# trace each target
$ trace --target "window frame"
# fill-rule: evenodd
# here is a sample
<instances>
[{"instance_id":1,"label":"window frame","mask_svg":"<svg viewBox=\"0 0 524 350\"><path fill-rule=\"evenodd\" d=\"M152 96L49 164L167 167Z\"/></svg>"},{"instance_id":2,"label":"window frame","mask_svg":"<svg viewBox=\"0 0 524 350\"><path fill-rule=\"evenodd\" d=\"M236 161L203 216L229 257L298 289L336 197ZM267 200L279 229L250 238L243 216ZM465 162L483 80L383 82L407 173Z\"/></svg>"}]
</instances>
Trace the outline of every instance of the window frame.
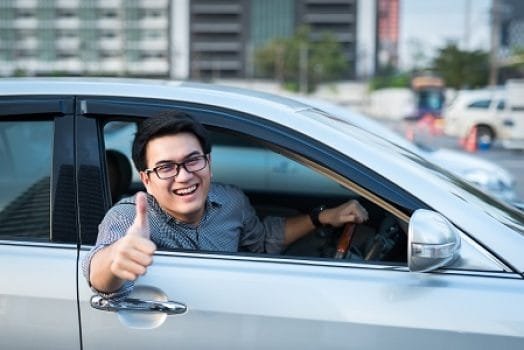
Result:
<instances>
[{"instance_id":1,"label":"window frame","mask_svg":"<svg viewBox=\"0 0 524 350\"><path fill-rule=\"evenodd\" d=\"M466 107L468 108L466 109L481 110L488 110L492 104L493 100L491 99L477 99L479 100L474 100L468 103Z\"/></svg>"},{"instance_id":2,"label":"window frame","mask_svg":"<svg viewBox=\"0 0 524 350\"><path fill-rule=\"evenodd\" d=\"M385 178L342 154L326 146L295 131L256 116L235 111L206 105L185 102L117 97L103 97L79 96L78 106L82 106L78 113L80 118L91 121L92 125L97 125L98 132L96 149L98 149L98 165L103 171L104 178L99 181L104 184L105 201L98 203L108 211L110 205L110 199L105 167L103 128L106 123L112 121L138 121L156 114L162 111L175 109L191 114L207 127L229 130L246 135L256 135L256 139L260 142L269 144L273 150L277 149L294 159L301 159L302 161L317 160L319 169L327 169L334 174L338 174L339 179L352 179L356 184L375 196L409 216L416 209L429 207L418 199ZM93 244L96 235L91 224L90 232L83 234L82 244ZM82 210L80 210L80 221L82 221ZM91 147L96 146L91 142Z\"/></svg>"},{"instance_id":3,"label":"window frame","mask_svg":"<svg viewBox=\"0 0 524 350\"><path fill-rule=\"evenodd\" d=\"M48 242L26 240L1 240L0 244L21 245L48 245L78 244L76 201L76 181L74 171L74 137L73 132L75 99L71 96L22 96L6 96L0 97L0 122L50 120L53 124L51 155L50 194L50 217L49 238Z\"/></svg>"}]
</instances>

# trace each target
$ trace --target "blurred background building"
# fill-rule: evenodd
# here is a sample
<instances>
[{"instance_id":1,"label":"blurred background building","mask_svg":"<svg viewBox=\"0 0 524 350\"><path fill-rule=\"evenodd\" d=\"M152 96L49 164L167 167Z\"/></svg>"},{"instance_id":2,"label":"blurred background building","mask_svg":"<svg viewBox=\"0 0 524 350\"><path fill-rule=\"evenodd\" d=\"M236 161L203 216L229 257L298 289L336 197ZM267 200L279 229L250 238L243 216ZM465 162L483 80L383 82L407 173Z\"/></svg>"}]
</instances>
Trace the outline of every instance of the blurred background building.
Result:
<instances>
[{"instance_id":1,"label":"blurred background building","mask_svg":"<svg viewBox=\"0 0 524 350\"><path fill-rule=\"evenodd\" d=\"M345 74L345 78L351 78L355 76L357 4L358 0L224 0L220 1L208 0L190 0L191 60L191 77L236 78L251 77L255 76L253 60L255 50L261 47L274 38L291 36L300 25L307 25L311 30L312 40L319 39L324 32L331 32L341 45L350 67Z\"/></svg>"},{"instance_id":2,"label":"blurred background building","mask_svg":"<svg viewBox=\"0 0 524 350\"><path fill-rule=\"evenodd\" d=\"M164 0L0 0L0 75L101 75L167 77L180 79L249 78L255 76L254 51L274 38L291 36L300 25L310 26L312 41L321 36L323 32L331 32L339 43L349 64L341 80L373 75L376 64L397 64L398 15L399 0Z\"/></svg>"},{"instance_id":3,"label":"blurred background building","mask_svg":"<svg viewBox=\"0 0 524 350\"><path fill-rule=\"evenodd\" d=\"M171 19L168 0L0 0L0 75L24 74L35 75L55 73L60 74L135 75L164 76L169 73L169 55L170 39L169 30Z\"/></svg>"},{"instance_id":4,"label":"blurred background building","mask_svg":"<svg viewBox=\"0 0 524 350\"><path fill-rule=\"evenodd\" d=\"M377 33L375 37L377 42L377 53L375 56L375 66L378 71L382 71L391 68L398 68L399 57L398 56L399 32L399 0L377 0L378 8L376 12Z\"/></svg>"},{"instance_id":5,"label":"blurred background building","mask_svg":"<svg viewBox=\"0 0 524 350\"><path fill-rule=\"evenodd\" d=\"M524 48L524 1L520 0L503 0L500 9L500 18L501 16L500 25L501 35L500 40L501 48L504 49L509 50L513 47L519 47Z\"/></svg>"}]
</instances>

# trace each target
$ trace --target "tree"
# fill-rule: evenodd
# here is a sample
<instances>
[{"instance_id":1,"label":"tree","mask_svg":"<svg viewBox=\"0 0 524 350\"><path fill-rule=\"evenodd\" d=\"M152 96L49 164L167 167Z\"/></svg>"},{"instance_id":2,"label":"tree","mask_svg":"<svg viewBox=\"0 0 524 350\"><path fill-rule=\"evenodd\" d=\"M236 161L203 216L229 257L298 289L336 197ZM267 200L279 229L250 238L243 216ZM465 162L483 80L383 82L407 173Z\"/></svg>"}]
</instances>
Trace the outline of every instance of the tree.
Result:
<instances>
[{"instance_id":1,"label":"tree","mask_svg":"<svg viewBox=\"0 0 524 350\"><path fill-rule=\"evenodd\" d=\"M318 41L311 40L311 34L308 27L300 27L292 37L274 39L258 50L255 55L255 64L258 75L264 77L272 77L283 84L288 89L298 91L306 83L308 91L312 91L318 83L335 79L349 67L340 45L331 33L324 33Z\"/></svg>"},{"instance_id":2,"label":"tree","mask_svg":"<svg viewBox=\"0 0 524 350\"><path fill-rule=\"evenodd\" d=\"M411 77L409 73L400 72L393 66L390 65L385 67L375 76L369 81L369 90L373 91L374 90L386 88L409 88L410 84Z\"/></svg>"},{"instance_id":3,"label":"tree","mask_svg":"<svg viewBox=\"0 0 524 350\"><path fill-rule=\"evenodd\" d=\"M510 55L504 61L500 62L499 68L499 72L498 76L501 83L504 83L507 79L516 78L524 78L524 48L516 47L512 49Z\"/></svg>"},{"instance_id":4,"label":"tree","mask_svg":"<svg viewBox=\"0 0 524 350\"><path fill-rule=\"evenodd\" d=\"M451 87L456 89L467 88L479 88L487 85L489 76L489 54L480 50L468 51L460 50L455 43L450 43L439 50L437 55L433 61L433 68L444 80L447 87Z\"/></svg>"}]
</instances>

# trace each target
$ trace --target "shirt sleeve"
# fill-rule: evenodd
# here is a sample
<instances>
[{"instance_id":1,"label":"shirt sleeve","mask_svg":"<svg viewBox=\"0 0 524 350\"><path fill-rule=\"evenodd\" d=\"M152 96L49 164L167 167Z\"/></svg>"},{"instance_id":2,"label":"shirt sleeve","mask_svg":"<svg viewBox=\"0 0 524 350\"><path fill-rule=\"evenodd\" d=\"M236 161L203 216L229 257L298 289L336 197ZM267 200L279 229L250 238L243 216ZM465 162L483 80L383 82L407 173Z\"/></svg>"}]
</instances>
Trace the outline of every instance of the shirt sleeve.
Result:
<instances>
[{"instance_id":1,"label":"shirt sleeve","mask_svg":"<svg viewBox=\"0 0 524 350\"><path fill-rule=\"evenodd\" d=\"M257 253L280 254L284 246L285 224L285 219L281 217L267 217L262 220L259 219L247 196L241 191L242 199L242 217L243 231L240 240L240 248Z\"/></svg>"},{"instance_id":2,"label":"shirt sleeve","mask_svg":"<svg viewBox=\"0 0 524 350\"><path fill-rule=\"evenodd\" d=\"M104 297L114 299L119 299L125 297L132 290L134 283L127 280L119 290L112 293L104 293L99 291L92 287L89 280L91 260L96 253L113 243L124 235L133 222L135 214L135 207L132 202L124 203L118 204L109 210L99 226L99 230L96 243L90 251L84 258L82 262L82 268L84 276L92 290Z\"/></svg>"}]
</instances>

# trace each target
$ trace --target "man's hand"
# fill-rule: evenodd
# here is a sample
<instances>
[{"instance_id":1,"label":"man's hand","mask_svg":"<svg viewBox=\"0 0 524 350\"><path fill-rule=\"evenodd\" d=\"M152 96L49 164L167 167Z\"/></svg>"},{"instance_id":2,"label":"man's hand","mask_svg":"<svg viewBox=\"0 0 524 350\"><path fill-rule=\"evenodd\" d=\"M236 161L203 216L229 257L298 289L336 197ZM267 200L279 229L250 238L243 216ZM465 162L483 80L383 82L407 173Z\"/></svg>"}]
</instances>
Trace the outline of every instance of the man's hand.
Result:
<instances>
[{"instance_id":1,"label":"man's hand","mask_svg":"<svg viewBox=\"0 0 524 350\"><path fill-rule=\"evenodd\" d=\"M129 228L125 236L116 241L111 248L111 258L110 270L113 275L123 280L135 280L140 276L145 274L148 266L152 264L153 256L157 246L150 240L150 236L149 225L147 215L147 199L145 193L139 192L136 196L136 216L134 222Z\"/></svg>"},{"instance_id":2,"label":"man's hand","mask_svg":"<svg viewBox=\"0 0 524 350\"><path fill-rule=\"evenodd\" d=\"M347 223L355 223L359 224L364 222L364 221L368 220L368 214L366 210L358 201L354 200L350 200L342 205L322 211L319 217L320 222L324 224L328 224L334 227L339 227Z\"/></svg>"}]
</instances>

